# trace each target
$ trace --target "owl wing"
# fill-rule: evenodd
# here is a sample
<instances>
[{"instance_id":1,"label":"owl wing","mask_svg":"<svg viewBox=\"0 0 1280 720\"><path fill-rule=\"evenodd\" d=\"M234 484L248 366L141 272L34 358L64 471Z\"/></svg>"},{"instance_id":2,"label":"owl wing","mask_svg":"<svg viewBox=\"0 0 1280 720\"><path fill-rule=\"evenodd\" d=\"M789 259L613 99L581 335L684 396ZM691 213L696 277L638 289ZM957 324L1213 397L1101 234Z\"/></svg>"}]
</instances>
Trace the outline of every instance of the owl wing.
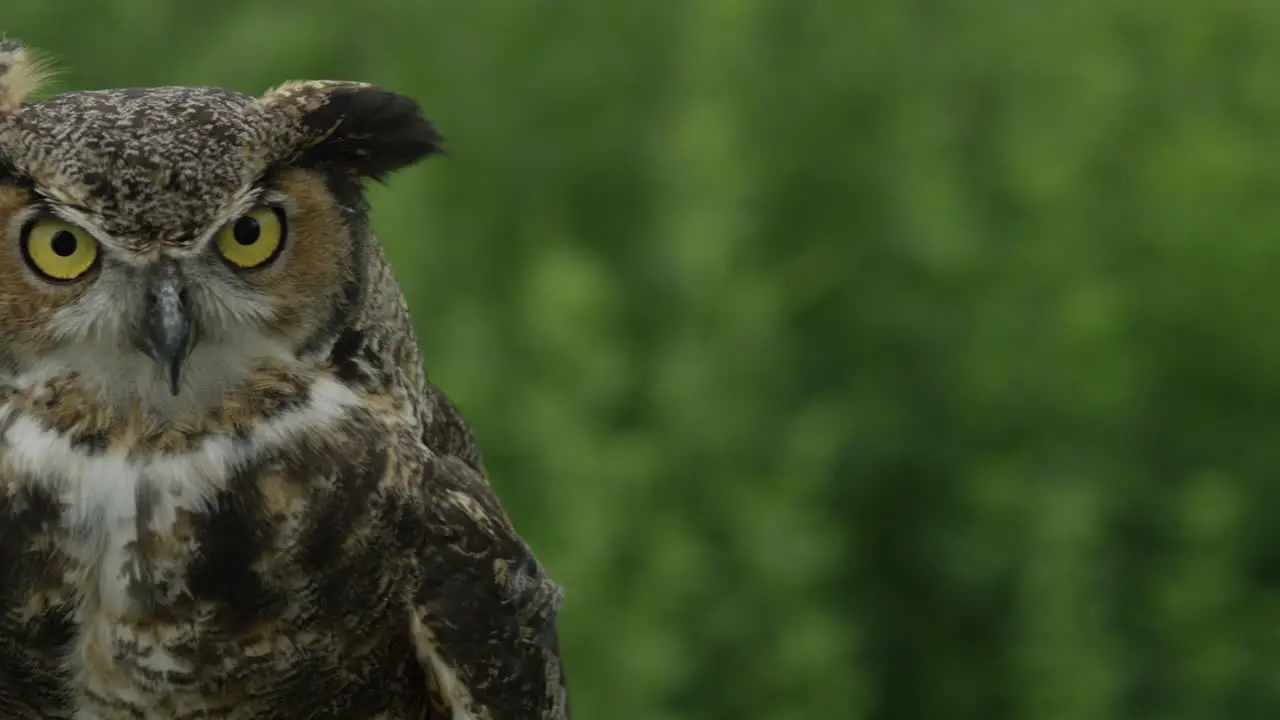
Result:
<instances>
[{"instance_id":1,"label":"owl wing","mask_svg":"<svg viewBox=\"0 0 1280 720\"><path fill-rule=\"evenodd\" d=\"M433 438L431 432L443 429L429 425L427 439L433 450L424 467L423 539L409 625L420 664L443 700L452 708L452 720L570 720L569 706L558 641L557 619L563 593L559 585L552 581L514 527L485 476L471 435L446 399L437 418L453 428Z\"/></svg>"}]
</instances>

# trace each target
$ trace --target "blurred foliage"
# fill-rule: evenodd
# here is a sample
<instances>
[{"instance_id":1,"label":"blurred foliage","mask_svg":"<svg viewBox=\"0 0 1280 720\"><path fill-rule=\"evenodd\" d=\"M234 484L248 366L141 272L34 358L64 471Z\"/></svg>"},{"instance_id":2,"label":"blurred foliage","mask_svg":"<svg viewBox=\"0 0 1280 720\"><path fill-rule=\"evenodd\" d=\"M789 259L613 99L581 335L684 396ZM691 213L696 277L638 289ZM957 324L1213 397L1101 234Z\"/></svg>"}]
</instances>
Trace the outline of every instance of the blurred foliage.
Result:
<instances>
[{"instance_id":1,"label":"blurred foliage","mask_svg":"<svg viewBox=\"0 0 1280 720\"><path fill-rule=\"evenodd\" d=\"M4 29L60 57L65 87L214 83L254 93L296 76L372 80L417 97L450 139L451 155L405 172L373 191L376 222L415 307L432 374L472 419L512 515L569 594L561 628L578 718L1116 719L1272 718L1280 709L1280 531L1268 529L1279 500L1280 344L1268 298L1280 300L1280 4L1242 1L960 0L909 1L671 0L436 2L65 0L6 4Z\"/></svg>"}]
</instances>

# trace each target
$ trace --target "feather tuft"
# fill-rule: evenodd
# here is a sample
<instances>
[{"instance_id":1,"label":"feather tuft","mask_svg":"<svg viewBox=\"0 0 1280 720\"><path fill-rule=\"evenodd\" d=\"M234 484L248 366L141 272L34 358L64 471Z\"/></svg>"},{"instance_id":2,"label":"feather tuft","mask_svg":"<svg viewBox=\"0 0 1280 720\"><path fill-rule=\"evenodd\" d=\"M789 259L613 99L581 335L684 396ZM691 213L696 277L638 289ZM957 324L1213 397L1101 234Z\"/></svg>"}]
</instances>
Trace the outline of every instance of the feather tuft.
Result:
<instances>
[{"instance_id":1,"label":"feather tuft","mask_svg":"<svg viewBox=\"0 0 1280 720\"><path fill-rule=\"evenodd\" d=\"M35 54L32 50L15 41L0 39L0 115L10 114L20 108L23 100L38 90L55 75L48 59Z\"/></svg>"}]
</instances>

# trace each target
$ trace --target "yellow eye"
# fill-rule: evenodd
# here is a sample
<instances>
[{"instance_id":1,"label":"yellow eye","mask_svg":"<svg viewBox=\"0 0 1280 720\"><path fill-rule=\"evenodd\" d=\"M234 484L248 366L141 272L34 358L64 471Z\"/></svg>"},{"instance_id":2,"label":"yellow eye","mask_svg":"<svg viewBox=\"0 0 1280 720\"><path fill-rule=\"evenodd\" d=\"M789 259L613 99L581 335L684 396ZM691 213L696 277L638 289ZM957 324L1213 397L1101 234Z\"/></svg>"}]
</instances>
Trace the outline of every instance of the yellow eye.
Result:
<instances>
[{"instance_id":1,"label":"yellow eye","mask_svg":"<svg viewBox=\"0 0 1280 720\"><path fill-rule=\"evenodd\" d=\"M26 227L21 240L21 246L25 258L32 268L49 280L65 282L78 279L94 267L99 256L99 246L95 239L84 230L67 222L51 218L41 218Z\"/></svg>"},{"instance_id":2,"label":"yellow eye","mask_svg":"<svg viewBox=\"0 0 1280 720\"><path fill-rule=\"evenodd\" d=\"M221 228L215 242L219 253L237 269L250 269L260 267L275 259L284 246L286 233L283 212L271 207L260 207Z\"/></svg>"}]
</instances>

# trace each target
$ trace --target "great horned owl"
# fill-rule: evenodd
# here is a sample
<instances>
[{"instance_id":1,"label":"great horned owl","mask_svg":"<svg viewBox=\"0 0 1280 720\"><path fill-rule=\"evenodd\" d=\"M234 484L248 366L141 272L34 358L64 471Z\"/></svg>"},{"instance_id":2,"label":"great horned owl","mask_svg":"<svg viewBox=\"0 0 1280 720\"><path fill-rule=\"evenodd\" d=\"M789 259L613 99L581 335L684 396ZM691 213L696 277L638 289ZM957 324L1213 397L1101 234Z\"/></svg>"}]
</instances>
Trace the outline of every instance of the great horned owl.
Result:
<instances>
[{"instance_id":1,"label":"great horned owl","mask_svg":"<svg viewBox=\"0 0 1280 720\"><path fill-rule=\"evenodd\" d=\"M24 103L40 73L22 46L0 43L0 591L0 718L440 718L509 720L569 717L555 624L562 594L515 531L489 483L470 431L449 400L427 380L403 295L368 225L362 185L437 151L442 140L411 99L373 85L347 82L295 82L255 97L217 88L173 87L73 92Z\"/></svg>"}]
</instances>

